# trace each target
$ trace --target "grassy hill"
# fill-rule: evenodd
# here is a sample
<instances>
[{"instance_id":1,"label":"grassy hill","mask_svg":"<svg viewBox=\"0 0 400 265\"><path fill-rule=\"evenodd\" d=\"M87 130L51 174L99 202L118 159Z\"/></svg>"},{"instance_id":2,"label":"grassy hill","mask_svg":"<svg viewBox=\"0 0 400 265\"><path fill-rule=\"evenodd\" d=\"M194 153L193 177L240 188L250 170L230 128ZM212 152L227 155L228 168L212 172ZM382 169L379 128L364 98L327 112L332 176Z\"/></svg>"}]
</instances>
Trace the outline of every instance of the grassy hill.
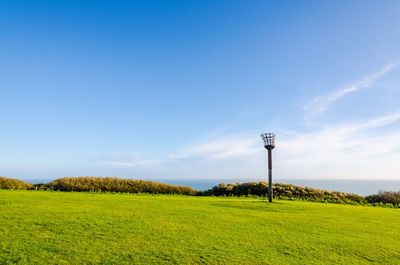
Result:
<instances>
[{"instance_id":1,"label":"grassy hill","mask_svg":"<svg viewBox=\"0 0 400 265\"><path fill-rule=\"evenodd\" d=\"M400 259L400 210L396 209L289 201L280 201L270 204L261 199L154 195L108 194L0 190L0 264L186 264L335 264L397 264Z\"/></svg>"}]
</instances>

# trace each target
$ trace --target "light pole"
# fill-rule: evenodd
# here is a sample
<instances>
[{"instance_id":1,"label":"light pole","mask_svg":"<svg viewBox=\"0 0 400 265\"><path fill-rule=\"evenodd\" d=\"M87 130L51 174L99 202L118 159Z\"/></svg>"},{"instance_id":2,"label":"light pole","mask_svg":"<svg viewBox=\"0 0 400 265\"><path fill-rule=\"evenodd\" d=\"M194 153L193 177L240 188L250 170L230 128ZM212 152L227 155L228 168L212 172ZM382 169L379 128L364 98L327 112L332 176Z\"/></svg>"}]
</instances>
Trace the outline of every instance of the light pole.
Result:
<instances>
[{"instance_id":1,"label":"light pole","mask_svg":"<svg viewBox=\"0 0 400 265\"><path fill-rule=\"evenodd\" d=\"M269 201L271 204L273 197L272 176L272 149L274 149L275 145L275 134L271 133L264 133L260 135L264 143L264 147L268 150L268 183L269 181L268 192Z\"/></svg>"}]
</instances>

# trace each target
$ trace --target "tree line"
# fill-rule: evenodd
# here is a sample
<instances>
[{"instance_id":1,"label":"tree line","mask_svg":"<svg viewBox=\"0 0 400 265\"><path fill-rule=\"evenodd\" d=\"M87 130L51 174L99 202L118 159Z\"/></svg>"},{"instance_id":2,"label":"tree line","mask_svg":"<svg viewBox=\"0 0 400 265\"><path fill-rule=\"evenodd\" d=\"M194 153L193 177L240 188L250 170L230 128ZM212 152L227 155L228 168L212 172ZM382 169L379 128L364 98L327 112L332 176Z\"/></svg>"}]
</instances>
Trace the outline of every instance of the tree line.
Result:
<instances>
[{"instance_id":1,"label":"tree line","mask_svg":"<svg viewBox=\"0 0 400 265\"><path fill-rule=\"evenodd\" d=\"M13 178L0 177L0 189L33 190L64 191L91 192L141 193L189 195L194 196L250 196L265 197L268 193L268 182L251 182L241 183L219 184L207 190L199 191L187 186L171 185L153 181L140 180L111 177L68 177L60 178L45 184L32 184ZM396 192L381 191L377 194L371 195L364 197L356 194L336 191L329 191L293 185L289 184L275 183L273 186L273 194L274 198L291 200L301 200L319 202L347 204L370 205L389 206L400 207L400 191Z\"/></svg>"}]
</instances>

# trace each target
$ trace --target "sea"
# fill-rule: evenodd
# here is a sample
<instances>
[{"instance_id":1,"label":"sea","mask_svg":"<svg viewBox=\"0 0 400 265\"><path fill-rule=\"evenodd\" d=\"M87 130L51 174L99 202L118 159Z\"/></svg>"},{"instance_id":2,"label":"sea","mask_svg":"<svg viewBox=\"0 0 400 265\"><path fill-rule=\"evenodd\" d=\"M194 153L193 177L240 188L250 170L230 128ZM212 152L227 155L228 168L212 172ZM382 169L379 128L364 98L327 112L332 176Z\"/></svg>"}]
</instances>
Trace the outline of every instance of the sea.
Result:
<instances>
[{"instance_id":1,"label":"sea","mask_svg":"<svg viewBox=\"0 0 400 265\"><path fill-rule=\"evenodd\" d=\"M278 178L273 181L279 183L283 183L310 187L320 189L346 192L353 193L365 196L378 193L380 191L400 191L400 180L390 180L386 179L382 180L378 180L346 179L347 180L339 179L278 179ZM265 179L176 179L154 178L148 179L148 180L177 185L189 186L198 190L207 190L220 183L235 183L257 181L268 181ZM31 183L45 183L51 181L51 179L27 179L25 180Z\"/></svg>"}]
</instances>

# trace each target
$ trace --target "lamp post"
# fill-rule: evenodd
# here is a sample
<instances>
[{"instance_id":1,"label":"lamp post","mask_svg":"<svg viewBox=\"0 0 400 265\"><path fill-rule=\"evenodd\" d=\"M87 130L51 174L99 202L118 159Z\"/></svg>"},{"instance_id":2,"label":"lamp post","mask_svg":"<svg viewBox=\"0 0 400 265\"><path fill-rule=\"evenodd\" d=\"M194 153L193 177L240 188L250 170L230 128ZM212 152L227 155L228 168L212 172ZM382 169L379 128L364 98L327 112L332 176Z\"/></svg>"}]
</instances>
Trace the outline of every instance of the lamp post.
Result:
<instances>
[{"instance_id":1,"label":"lamp post","mask_svg":"<svg viewBox=\"0 0 400 265\"><path fill-rule=\"evenodd\" d=\"M275 145L275 134L271 133L264 133L260 135L264 143L264 147L268 150L268 183L269 181L268 192L269 201L271 204L273 197L272 178L272 149L274 149Z\"/></svg>"}]
</instances>

